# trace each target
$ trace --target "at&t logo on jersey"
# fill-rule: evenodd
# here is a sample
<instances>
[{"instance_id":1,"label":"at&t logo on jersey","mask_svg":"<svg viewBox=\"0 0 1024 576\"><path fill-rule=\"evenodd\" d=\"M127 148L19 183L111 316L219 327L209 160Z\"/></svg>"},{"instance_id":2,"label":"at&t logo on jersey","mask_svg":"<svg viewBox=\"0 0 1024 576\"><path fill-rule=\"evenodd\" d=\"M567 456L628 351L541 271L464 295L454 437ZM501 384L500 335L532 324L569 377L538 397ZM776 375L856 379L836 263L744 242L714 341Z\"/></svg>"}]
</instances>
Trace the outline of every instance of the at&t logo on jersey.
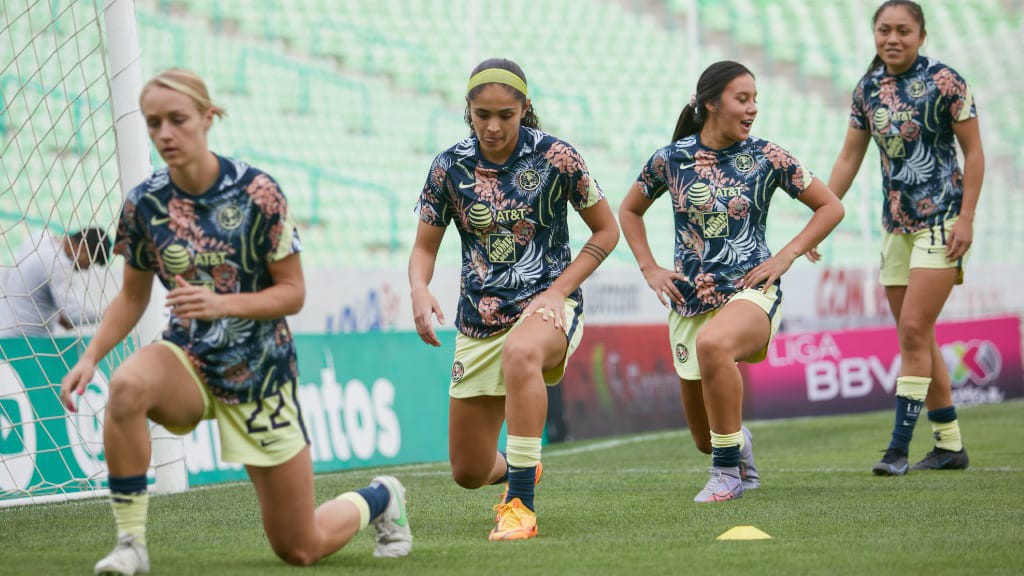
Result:
<instances>
[{"instance_id":1,"label":"at&t logo on jersey","mask_svg":"<svg viewBox=\"0 0 1024 576\"><path fill-rule=\"evenodd\" d=\"M191 256L186 248L179 244L171 244L163 250L161 257L163 261L165 270L170 274L174 275L186 273L192 266Z\"/></svg>"},{"instance_id":2,"label":"at&t logo on jersey","mask_svg":"<svg viewBox=\"0 0 1024 576\"><path fill-rule=\"evenodd\" d=\"M479 231L485 230L491 227L494 221L493 215L490 209L484 203L475 203L469 208L467 221L471 227Z\"/></svg>"},{"instance_id":3,"label":"at&t logo on jersey","mask_svg":"<svg viewBox=\"0 0 1024 576\"><path fill-rule=\"evenodd\" d=\"M687 196L691 205L699 208L707 206L714 197L714 191L706 182L696 182L691 185L687 193Z\"/></svg>"}]
</instances>

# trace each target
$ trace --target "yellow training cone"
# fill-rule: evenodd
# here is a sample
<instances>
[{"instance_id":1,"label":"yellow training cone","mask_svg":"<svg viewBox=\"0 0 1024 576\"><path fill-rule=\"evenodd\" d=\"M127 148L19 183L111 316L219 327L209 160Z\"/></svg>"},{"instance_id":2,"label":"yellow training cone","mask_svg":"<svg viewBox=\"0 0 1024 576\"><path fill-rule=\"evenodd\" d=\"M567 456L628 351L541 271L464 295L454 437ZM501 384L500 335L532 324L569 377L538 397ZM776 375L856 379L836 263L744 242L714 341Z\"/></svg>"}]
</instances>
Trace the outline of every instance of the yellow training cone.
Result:
<instances>
[{"instance_id":1,"label":"yellow training cone","mask_svg":"<svg viewBox=\"0 0 1024 576\"><path fill-rule=\"evenodd\" d=\"M757 540L770 539L773 537L753 526L737 526L728 530L716 538L719 540Z\"/></svg>"}]
</instances>

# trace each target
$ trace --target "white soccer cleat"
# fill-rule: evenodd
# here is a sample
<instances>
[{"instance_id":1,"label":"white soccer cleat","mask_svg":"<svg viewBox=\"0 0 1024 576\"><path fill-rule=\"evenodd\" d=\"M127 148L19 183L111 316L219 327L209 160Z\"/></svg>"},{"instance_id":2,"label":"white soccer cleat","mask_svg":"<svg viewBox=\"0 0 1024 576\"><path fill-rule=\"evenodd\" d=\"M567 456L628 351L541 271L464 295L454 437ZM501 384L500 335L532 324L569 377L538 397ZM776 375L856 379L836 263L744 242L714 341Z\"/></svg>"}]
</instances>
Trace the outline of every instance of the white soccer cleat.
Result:
<instances>
[{"instance_id":1,"label":"white soccer cleat","mask_svg":"<svg viewBox=\"0 0 1024 576\"><path fill-rule=\"evenodd\" d=\"M760 485L759 474L755 465L752 448L752 435L745 425L741 429L745 441L743 446L740 451L740 455L739 470L744 490L757 489Z\"/></svg>"},{"instance_id":2,"label":"white soccer cleat","mask_svg":"<svg viewBox=\"0 0 1024 576\"><path fill-rule=\"evenodd\" d=\"M375 557L403 557L410 553L412 546L412 536L406 511L406 500L404 487L397 478L390 476L378 476L372 480L386 486L390 494L390 498L387 508L372 522L375 530Z\"/></svg>"},{"instance_id":3,"label":"white soccer cleat","mask_svg":"<svg viewBox=\"0 0 1024 576\"><path fill-rule=\"evenodd\" d=\"M744 489L742 481L739 476L738 468L721 468L712 466L710 470L710 478L705 486L694 499L695 502L702 503L726 501L742 497Z\"/></svg>"},{"instance_id":4,"label":"white soccer cleat","mask_svg":"<svg viewBox=\"0 0 1024 576\"><path fill-rule=\"evenodd\" d=\"M136 542L133 535L123 534L118 537L118 543L112 552L98 562L94 569L95 574L103 576L132 576L138 574L145 574L149 572L149 559L146 545Z\"/></svg>"}]
</instances>

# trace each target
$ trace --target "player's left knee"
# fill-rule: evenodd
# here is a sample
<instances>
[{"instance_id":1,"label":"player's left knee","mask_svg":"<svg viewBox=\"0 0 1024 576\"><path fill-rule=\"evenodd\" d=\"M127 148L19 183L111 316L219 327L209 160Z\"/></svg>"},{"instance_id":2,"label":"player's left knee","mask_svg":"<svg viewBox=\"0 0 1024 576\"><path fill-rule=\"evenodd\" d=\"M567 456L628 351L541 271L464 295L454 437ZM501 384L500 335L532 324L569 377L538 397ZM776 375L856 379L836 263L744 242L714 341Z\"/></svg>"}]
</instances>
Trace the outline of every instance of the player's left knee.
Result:
<instances>
[{"instance_id":1,"label":"player's left knee","mask_svg":"<svg viewBox=\"0 0 1024 576\"><path fill-rule=\"evenodd\" d=\"M909 318L905 319L901 319L898 330L900 343L903 348L913 348L913 349L930 347L934 329L934 324L917 321Z\"/></svg>"},{"instance_id":2,"label":"player's left knee","mask_svg":"<svg viewBox=\"0 0 1024 576\"><path fill-rule=\"evenodd\" d=\"M515 380L517 376L541 371L541 354L537 346L527 342L519 342L507 341L502 351L502 370L506 380Z\"/></svg>"},{"instance_id":3,"label":"player's left knee","mask_svg":"<svg viewBox=\"0 0 1024 576\"><path fill-rule=\"evenodd\" d=\"M724 339L709 335L699 333L696 342L696 353L698 357L700 365L709 367L717 363L721 363L730 362L732 352L729 344Z\"/></svg>"},{"instance_id":4,"label":"player's left knee","mask_svg":"<svg viewBox=\"0 0 1024 576\"><path fill-rule=\"evenodd\" d=\"M477 489L489 484L491 469L473 466L453 464L451 468L452 477L456 484L463 488L470 489Z\"/></svg>"},{"instance_id":5,"label":"player's left knee","mask_svg":"<svg viewBox=\"0 0 1024 576\"><path fill-rule=\"evenodd\" d=\"M295 547L279 550L275 550L276 554L286 563L290 565L303 567L312 565L320 558L306 547Z\"/></svg>"}]
</instances>

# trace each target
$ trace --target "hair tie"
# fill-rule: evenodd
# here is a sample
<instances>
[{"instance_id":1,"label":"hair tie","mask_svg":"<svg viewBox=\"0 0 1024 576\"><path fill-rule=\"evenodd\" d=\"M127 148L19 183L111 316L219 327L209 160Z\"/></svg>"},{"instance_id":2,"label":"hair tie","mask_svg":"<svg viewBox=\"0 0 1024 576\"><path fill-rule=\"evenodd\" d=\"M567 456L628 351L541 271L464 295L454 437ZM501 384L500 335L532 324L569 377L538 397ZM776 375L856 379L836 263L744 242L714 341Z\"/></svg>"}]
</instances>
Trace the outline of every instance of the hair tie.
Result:
<instances>
[{"instance_id":1,"label":"hair tie","mask_svg":"<svg viewBox=\"0 0 1024 576\"><path fill-rule=\"evenodd\" d=\"M694 93L695 94L691 94L688 104L692 107L696 108L697 104L696 94Z\"/></svg>"}]
</instances>

